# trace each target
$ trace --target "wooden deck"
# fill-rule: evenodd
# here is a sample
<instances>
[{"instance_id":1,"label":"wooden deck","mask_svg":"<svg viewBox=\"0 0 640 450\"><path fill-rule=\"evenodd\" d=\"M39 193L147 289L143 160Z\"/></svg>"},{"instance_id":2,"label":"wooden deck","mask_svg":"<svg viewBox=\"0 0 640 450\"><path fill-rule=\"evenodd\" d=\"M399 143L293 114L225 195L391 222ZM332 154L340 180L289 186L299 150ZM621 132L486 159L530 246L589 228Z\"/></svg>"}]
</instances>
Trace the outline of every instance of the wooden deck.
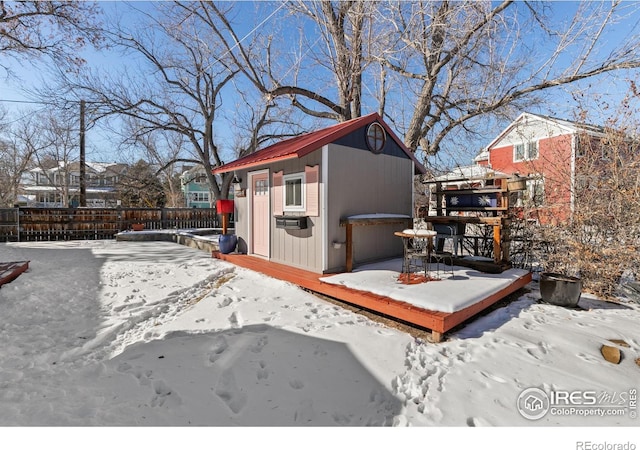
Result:
<instances>
[{"instance_id":1,"label":"wooden deck","mask_svg":"<svg viewBox=\"0 0 640 450\"><path fill-rule=\"evenodd\" d=\"M0 262L0 286L10 282L16 278L21 274L28 269L29 265L29 261L20 261L16 262Z\"/></svg>"},{"instance_id":2,"label":"wooden deck","mask_svg":"<svg viewBox=\"0 0 640 450\"><path fill-rule=\"evenodd\" d=\"M333 284L325 283L319 279L328 275L314 273L301 269L269 261L256 257L237 254L224 254L217 252L212 252L214 257L251 270L262 273L268 276L289 282L318 293L422 327L432 331L432 341L440 342L444 333L477 314L514 292L523 287L531 281L531 273L524 275L508 286L484 299L462 310L451 313L427 310L408 303L371 293Z\"/></svg>"}]
</instances>

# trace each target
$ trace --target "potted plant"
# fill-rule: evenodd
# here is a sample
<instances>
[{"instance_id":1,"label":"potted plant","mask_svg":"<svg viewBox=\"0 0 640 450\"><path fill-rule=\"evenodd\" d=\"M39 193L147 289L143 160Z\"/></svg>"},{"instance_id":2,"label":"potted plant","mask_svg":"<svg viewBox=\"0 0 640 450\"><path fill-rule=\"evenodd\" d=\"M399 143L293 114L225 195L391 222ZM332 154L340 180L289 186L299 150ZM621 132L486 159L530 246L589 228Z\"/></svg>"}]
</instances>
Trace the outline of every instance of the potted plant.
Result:
<instances>
[{"instance_id":1,"label":"potted plant","mask_svg":"<svg viewBox=\"0 0 640 450\"><path fill-rule=\"evenodd\" d=\"M222 215L223 229L223 234L219 236L219 249L221 253L228 254L234 251L237 243L237 236L234 234L227 234L228 220L228 215L234 212L234 200L225 200L221 199L216 201L216 207L217 213Z\"/></svg>"},{"instance_id":2,"label":"potted plant","mask_svg":"<svg viewBox=\"0 0 640 450\"><path fill-rule=\"evenodd\" d=\"M516 191L521 191L526 190L527 186L526 187L527 177L522 177L517 174L515 174L513 178L507 180L507 190L511 192Z\"/></svg>"},{"instance_id":3,"label":"potted plant","mask_svg":"<svg viewBox=\"0 0 640 450\"><path fill-rule=\"evenodd\" d=\"M545 230L545 241L547 245L545 254L541 259L541 264L543 271L540 275L539 280L540 294L543 302L559 306L570 307L577 307L581 295L583 284L580 275L580 260L576 257L570 234L559 229L554 228Z\"/></svg>"},{"instance_id":4,"label":"potted plant","mask_svg":"<svg viewBox=\"0 0 640 450\"><path fill-rule=\"evenodd\" d=\"M581 296L582 286L582 280L578 277L571 276L552 272L542 272L539 279L540 287L540 293L543 301L550 304L567 307L577 307L579 301Z\"/></svg>"}]
</instances>

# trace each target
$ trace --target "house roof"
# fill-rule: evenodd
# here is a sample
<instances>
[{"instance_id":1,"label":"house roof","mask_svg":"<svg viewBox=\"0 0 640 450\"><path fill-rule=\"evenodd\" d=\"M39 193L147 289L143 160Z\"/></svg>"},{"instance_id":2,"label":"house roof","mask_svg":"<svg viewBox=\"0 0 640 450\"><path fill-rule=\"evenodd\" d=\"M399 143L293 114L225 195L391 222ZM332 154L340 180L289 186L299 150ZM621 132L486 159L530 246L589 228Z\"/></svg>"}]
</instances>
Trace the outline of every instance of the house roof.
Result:
<instances>
[{"instance_id":1,"label":"house roof","mask_svg":"<svg viewBox=\"0 0 640 450\"><path fill-rule=\"evenodd\" d=\"M566 120L548 116L524 112L509 125L477 155L475 161L486 159L484 153L494 146L499 142L509 133L521 123L530 120L544 121L553 124L557 126L568 134L572 134L580 132L584 132L593 136L603 137L606 131L604 127Z\"/></svg>"},{"instance_id":2,"label":"house roof","mask_svg":"<svg viewBox=\"0 0 640 450\"><path fill-rule=\"evenodd\" d=\"M408 149L377 113L367 115L282 141L251 154L214 169L213 174L230 172L236 170L249 168L284 160L299 158L320 149L324 146L362 127L374 122L379 122L385 129L387 133L415 164L416 172L425 173L426 169L415 157L413 153Z\"/></svg>"},{"instance_id":3,"label":"house roof","mask_svg":"<svg viewBox=\"0 0 640 450\"><path fill-rule=\"evenodd\" d=\"M424 183L443 182L466 181L483 180L490 177L497 178L507 178L512 175L497 171L485 166L477 165L469 165L467 166L459 166L453 169L449 172L439 176L424 180Z\"/></svg>"},{"instance_id":4,"label":"house roof","mask_svg":"<svg viewBox=\"0 0 640 450\"><path fill-rule=\"evenodd\" d=\"M85 161L85 168L94 173L103 173L108 172L119 173L126 169L127 165L123 163L106 163ZM56 161L49 164L44 168L38 167L29 170L33 173L49 172L51 173L64 170L79 170L80 162L76 161L67 162L63 161Z\"/></svg>"}]
</instances>

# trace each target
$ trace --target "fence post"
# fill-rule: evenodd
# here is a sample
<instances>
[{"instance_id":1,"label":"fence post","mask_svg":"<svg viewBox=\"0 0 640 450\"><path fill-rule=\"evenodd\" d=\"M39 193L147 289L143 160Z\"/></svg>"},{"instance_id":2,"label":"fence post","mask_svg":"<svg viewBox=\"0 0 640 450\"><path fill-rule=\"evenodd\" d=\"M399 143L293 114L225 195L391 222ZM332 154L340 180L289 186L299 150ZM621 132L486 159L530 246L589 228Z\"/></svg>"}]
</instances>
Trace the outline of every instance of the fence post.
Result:
<instances>
[{"instance_id":1,"label":"fence post","mask_svg":"<svg viewBox=\"0 0 640 450\"><path fill-rule=\"evenodd\" d=\"M160 228L163 229L164 229L168 228L167 224L166 213L166 209L164 208L160 208L161 220Z\"/></svg>"},{"instance_id":2,"label":"fence post","mask_svg":"<svg viewBox=\"0 0 640 450\"><path fill-rule=\"evenodd\" d=\"M16 209L16 221L17 239L19 243L21 241L21 237L20 218L20 209L19 204Z\"/></svg>"}]
</instances>

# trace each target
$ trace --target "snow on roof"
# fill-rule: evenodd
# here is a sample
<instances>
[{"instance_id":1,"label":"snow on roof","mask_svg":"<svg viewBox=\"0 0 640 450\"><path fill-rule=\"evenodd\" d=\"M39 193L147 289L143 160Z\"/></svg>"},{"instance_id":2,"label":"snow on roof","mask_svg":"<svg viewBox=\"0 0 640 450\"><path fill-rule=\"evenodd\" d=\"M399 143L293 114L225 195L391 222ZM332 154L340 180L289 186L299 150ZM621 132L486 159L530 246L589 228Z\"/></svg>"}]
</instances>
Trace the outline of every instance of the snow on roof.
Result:
<instances>
[{"instance_id":1,"label":"snow on roof","mask_svg":"<svg viewBox=\"0 0 640 450\"><path fill-rule=\"evenodd\" d=\"M482 180L493 177L494 178L507 178L511 175L494 170L486 166L476 165L469 165L467 166L460 166L453 169L449 172L445 174L425 180L424 182L449 181L472 180Z\"/></svg>"},{"instance_id":2,"label":"snow on roof","mask_svg":"<svg viewBox=\"0 0 640 450\"><path fill-rule=\"evenodd\" d=\"M127 166L124 164L115 162L111 163L97 162L85 162L85 167L96 173L102 173L107 171L110 169L122 167ZM29 172L37 173L38 172L55 172L63 169L66 167L70 167L79 166L79 162L77 161L65 162L67 161L58 161L56 166L44 169L41 167L37 167L30 170Z\"/></svg>"}]
</instances>

